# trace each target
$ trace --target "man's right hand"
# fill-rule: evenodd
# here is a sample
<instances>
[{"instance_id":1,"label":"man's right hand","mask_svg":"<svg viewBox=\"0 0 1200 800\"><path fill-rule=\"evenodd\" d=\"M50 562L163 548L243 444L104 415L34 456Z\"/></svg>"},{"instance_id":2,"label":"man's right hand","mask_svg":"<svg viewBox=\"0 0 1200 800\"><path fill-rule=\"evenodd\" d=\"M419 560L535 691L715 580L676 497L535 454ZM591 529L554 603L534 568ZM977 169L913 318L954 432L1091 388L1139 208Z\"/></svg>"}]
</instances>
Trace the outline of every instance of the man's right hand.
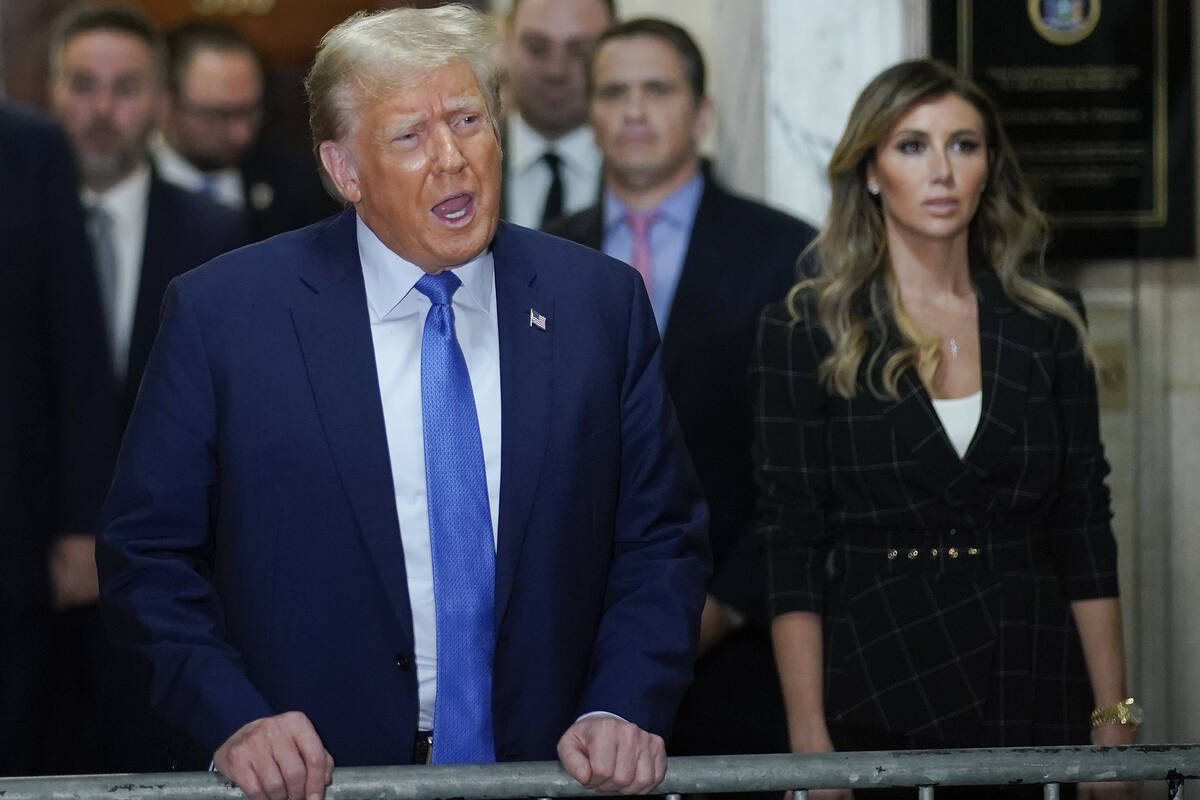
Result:
<instances>
[{"instance_id":1,"label":"man's right hand","mask_svg":"<svg viewBox=\"0 0 1200 800\"><path fill-rule=\"evenodd\" d=\"M283 714L255 720L245 725L226 740L214 754L214 766L224 776L238 785L250 800L323 800L325 787L331 783L334 763L308 718L301 712L288 712Z\"/></svg>"}]
</instances>

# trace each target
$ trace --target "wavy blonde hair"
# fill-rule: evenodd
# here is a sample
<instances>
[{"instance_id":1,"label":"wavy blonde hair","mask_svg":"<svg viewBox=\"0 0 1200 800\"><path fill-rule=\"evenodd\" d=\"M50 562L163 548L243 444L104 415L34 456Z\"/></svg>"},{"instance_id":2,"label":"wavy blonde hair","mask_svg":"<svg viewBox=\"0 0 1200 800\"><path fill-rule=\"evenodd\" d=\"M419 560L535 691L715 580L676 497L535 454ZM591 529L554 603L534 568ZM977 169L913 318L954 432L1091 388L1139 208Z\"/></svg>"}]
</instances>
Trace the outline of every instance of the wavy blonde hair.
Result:
<instances>
[{"instance_id":1,"label":"wavy blonde hair","mask_svg":"<svg viewBox=\"0 0 1200 800\"><path fill-rule=\"evenodd\" d=\"M923 333L903 308L888 251L885 221L879 201L867 191L867 167L873 162L878 147L901 117L917 104L954 93L976 108L984 123L989 162L988 179L969 230L969 250L983 255L987 266L997 274L1008 297L1036 316L1060 316L1075 330L1090 364L1095 360L1082 315L1049 285L1043 265L1049 227L1018 167L1016 156L1001 126L994 102L973 82L940 62L924 59L903 62L880 73L860 93L827 170L832 198L827 221L814 245L821 267L820 275L796 285L787 299L794 318L801 318L800 295L807 288L815 290L818 319L833 343L833 350L820 366L820 379L828 391L848 398L856 395L860 365L867 358L867 390L880 399L898 399L900 375L914 365L926 386L931 386L941 358L938 340ZM873 333L876 345L867 353Z\"/></svg>"}]
</instances>

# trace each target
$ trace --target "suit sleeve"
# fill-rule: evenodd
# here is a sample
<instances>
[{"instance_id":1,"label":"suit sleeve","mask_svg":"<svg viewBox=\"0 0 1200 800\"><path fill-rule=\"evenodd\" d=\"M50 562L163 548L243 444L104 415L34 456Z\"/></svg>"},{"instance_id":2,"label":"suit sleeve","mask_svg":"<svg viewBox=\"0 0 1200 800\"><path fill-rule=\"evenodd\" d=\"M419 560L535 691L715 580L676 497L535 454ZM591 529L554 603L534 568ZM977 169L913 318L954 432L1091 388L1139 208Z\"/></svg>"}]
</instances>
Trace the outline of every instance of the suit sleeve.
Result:
<instances>
[{"instance_id":1,"label":"suit sleeve","mask_svg":"<svg viewBox=\"0 0 1200 800\"><path fill-rule=\"evenodd\" d=\"M818 330L803 320L794 323L785 305L770 306L761 318L751 372L755 426L755 458L760 492L756 512L756 530L766 541L768 612L771 617L794 611L822 612L826 582L824 564L832 541L824 509L829 490L828 460L826 453L826 393L818 381L818 367L822 358Z\"/></svg>"},{"instance_id":2,"label":"suit sleeve","mask_svg":"<svg viewBox=\"0 0 1200 800\"><path fill-rule=\"evenodd\" d=\"M621 468L612 560L607 583L604 612L598 628L589 677L578 712L609 711L651 732L666 735L690 678L710 561L706 530L708 515L665 389L656 324L644 288L630 278L631 299L625 371L621 388Z\"/></svg>"},{"instance_id":3,"label":"suit sleeve","mask_svg":"<svg viewBox=\"0 0 1200 800\"><path fill-rule=\"evenodd\" d=\"M1055 387L1062 426L1065 435L1063 467L1057 492L1049 513L1049 525L1053 550L1067 598L1073 600L1117 596L1118 588L1116 543L1111 528L1110 494L1105 479L1110 470L1100 438L1095 369L1087 363L1074 329L1064 321L1056 320L1057 337L1055 342L1058 371ZM1084 314L1082 299L1072 291L1066 297L1080 314Z\"/></svg>"},{"instance_id":4,"label":"suit sleeve","mask_svg":"<svg viewBox=\"0 0 1200 800\"><path fill-rule=\"evenodd\" d=\"M97 552L104 612L114 639L143 653L153 665L151 698L163 717L211 753L243 723L275 713L247 676L241 657L225 640L224 610L212 581L214 534L220 513L218 426L214 387L199 325L178 280L167 291L161 328L152 352L118 463L113 487L104 513L106 523Z\"/></svg>"}]
</instances>

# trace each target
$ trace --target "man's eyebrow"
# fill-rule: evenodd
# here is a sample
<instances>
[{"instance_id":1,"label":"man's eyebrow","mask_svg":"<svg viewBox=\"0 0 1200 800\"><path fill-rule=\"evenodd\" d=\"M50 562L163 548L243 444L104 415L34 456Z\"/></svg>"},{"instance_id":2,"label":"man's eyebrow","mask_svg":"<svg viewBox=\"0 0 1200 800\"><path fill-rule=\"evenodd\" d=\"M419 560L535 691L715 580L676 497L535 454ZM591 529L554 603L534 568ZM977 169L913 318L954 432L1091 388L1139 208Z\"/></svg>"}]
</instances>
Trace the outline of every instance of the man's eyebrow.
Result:
<instances>
[{"instance_id":1,"label":"man's eyebrow","mask_svg":"<svg viewBox=\"0 0 1200 800\"><path fill-rule=\"evenodd\" d=\"M454 98L450 98L443 102L447 111L454 113L465 111L482 111L484 107L482 99L476 94L467 94Z\"/></svg>"}]
</instances>

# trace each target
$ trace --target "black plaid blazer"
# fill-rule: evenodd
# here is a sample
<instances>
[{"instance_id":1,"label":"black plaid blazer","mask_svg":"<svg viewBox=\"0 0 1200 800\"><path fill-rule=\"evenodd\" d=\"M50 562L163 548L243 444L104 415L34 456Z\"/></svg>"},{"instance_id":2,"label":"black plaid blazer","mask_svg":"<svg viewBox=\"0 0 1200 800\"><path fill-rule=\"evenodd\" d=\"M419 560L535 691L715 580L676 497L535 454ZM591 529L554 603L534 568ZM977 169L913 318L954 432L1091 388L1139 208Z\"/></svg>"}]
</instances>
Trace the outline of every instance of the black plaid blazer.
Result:
<instances>
[{"instance_id":1,"label":"black plaid blazer","mask_svg":"<svg viewBox=\"0 0 1200 800\"><path fill-rule=\"evenodd\" d=\"M850 400L827 393L818 382L818 366L832 347L817 319L814 292L797 297L798 321L783 304L768 307L761 319L751 377L756 412L756 455L760 488L757 528L767 539L769 606L774 615L803 609L823 616L826 714L831 721L905 734L916 744L932 746L996 746L1086 743L1092 698L1069 601L1117 595L1116 546L1110 527L1109 494L1102 480L1108 471L1099 437L1095 383L1072 328L1059 318L1034 316L1010 301L992 270L976 269L972 274L978 296L983 399L980 423L963 459L954 452L914 368L902 375L897 402L872 397L860 372L858 395ZM1082 311L1077 294L1068 297Z\"/></svg>"}]
</instances>

